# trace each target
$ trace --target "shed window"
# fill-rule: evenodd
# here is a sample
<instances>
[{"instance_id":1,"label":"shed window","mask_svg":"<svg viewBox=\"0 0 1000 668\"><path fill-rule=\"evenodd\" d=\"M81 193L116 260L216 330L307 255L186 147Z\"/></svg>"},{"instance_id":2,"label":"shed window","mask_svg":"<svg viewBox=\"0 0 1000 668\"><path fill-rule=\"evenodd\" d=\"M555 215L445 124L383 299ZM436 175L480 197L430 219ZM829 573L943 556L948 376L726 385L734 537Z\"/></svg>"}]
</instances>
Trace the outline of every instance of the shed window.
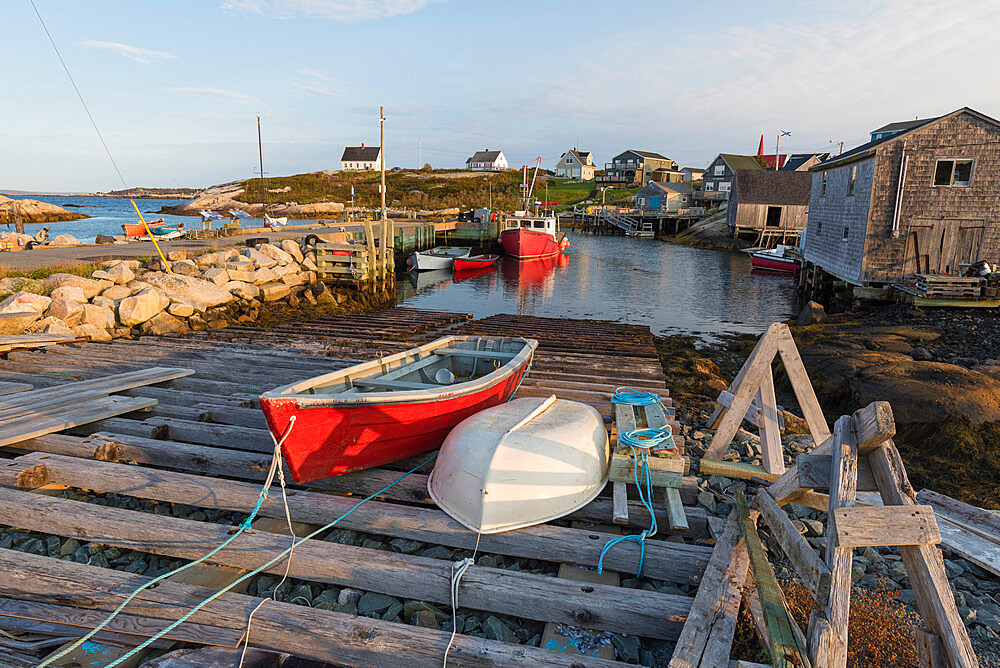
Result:
<instances>
[{"instance_id":1,"label":"shed window","mask_svg":"<svg viewBox=\"0 0 1000 668\"><path fill-rule=\"evenodd\" d=\"M825 198L827 186L827 173L825 170L822 175L821 184L821 189L820 196Z\"/></svg>"},{"instance_id":2,"label":"shed window","mask_svg":"<svg viewBox=\"0 0 1000 668\"><path fill-rule=\"evenodd\" d=\"M849 227L845 226L843 229L842 237L842 241L844 241L848 240L849 236Z\"/></svg>"},{"instance_id":3,"label":"shed window","mask_svg":"<svg viewBox=\"0 0 1000 668\"><path fill-rule=\"evenodd\" d=\"M966 187L970 185L973 168L973 160L938 160L935 167L934 186L943 186Z\"/></svg>"},{"instance_id":4,"label":"shed window","mask_svg":"<svg viewBox=\"0 0 1000 668\"><path fill-rule=\"evenodd\" d=\"M572 164L572 157L568 156L567 156L566 160L566 164Z\"/></svg>"},{"instance_id":5,"label":"shed window","mask_svg":"<svg viewBox=\"0 0 1000 668\"><path fill-rule=\"evenodd\" d=\"M854 194L856 176L857 172L857 166L852 166L850 169L848 187L847 195L850 196Z\"/></svg>"},{"instance_id":6,"label":"shed window","mask_svg":"<svg viewBox=\"0 0 1000 668\"><path fill-rule=\"evenodd\" d=\"M714 175L719 176L724 174L725 169L724 165L716 165L714 168Z\"/></svg>"},{"instance_id":7,"label":"shed window","mask_svg":"<svg viewBox=\"0 0 1000 668\"><path fill-rule=\"evenodd\" d=\"M713 191L714 189L714 182L709 181L704 183L704 190L707 191Z\"/></svg>"}]
</instances>

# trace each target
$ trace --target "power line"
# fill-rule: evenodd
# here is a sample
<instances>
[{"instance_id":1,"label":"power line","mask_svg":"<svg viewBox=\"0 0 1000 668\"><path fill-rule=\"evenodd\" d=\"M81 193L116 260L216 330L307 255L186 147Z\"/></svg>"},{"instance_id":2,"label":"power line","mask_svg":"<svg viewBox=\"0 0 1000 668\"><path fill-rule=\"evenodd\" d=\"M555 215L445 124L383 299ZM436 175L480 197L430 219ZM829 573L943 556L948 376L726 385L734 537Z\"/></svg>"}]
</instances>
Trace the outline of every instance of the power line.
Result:
<instances>
[{"instance_id":1,"label":"power line","mask_svg":"<svg viewBox=\"0 0 1000 668\"><path fill-rule=\"evenodd\" d=\"M124 188L128 190L128 186L93 116L67 66L42 17L33 0L29 0L42 26L44 31L52 46L83 107L89 118L113 166L121 181Z\"/></svg>"}]
</instances>

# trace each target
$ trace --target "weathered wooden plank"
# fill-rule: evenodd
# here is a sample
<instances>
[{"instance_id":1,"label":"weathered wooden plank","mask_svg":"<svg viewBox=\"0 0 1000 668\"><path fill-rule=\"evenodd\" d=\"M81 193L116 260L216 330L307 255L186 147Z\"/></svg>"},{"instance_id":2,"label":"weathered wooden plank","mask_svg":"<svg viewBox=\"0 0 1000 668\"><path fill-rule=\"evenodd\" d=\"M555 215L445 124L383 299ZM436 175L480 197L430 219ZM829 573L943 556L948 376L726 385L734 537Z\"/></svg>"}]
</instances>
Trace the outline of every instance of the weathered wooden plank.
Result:
<instances>
[{"instance_id":1,"label":"weathered wooden plank","mask_svg":"<svg viewBox=\"0 0 1000 668\"><path fill-rule=\"evenodd\" d=\"M251 647L349 666L423 666L438 668L450 633L273 601L269 601L255 613L249 641ZM107 613L119 605L126 595L149 578L11 550L0 550L0 569L8 576L0 580L0 595L30 601L66 601L82 607ZM520 665L533 665L544 667L598 666L611 668L620 664L599 659L561 654L523 645L514 645L457 634L449 656L454 665L491 667ZM162 581L157 587L141 591L129 605L130 614L154 616L165 621L177 619L217 591L209 588ZM222 628L244 630L250 613L261 599L239 594L225 593L189 617L191 621Z\"/></svg>"},{"instance_id":2,"label":"weathered wooden plank","mask_svg":"<svg viewBox=\"0 0 1000 668\"><path fill-rule=\"evenodd\" d=\"M436 508L415 507L369 501L343 520L339 526L376 534L426 541L473 550L478 542L481 551L596 567L604 544L613 537L605 534L549 525L541 525L504 533L477 536ZM260 489L257 485L118 464L36 453L17 458L22 467L44 464L51 476L47 482L87 489L96 489L139 497L211 508L244 511L254 506ZM650 577L688 584L698 580L711 552L707 547L662 541L647 541L644 574ZM325 524L357 505L357 500L312 492L296 491L288 497L289 508L297 521ZM604 558L606 568L621 571L638 570L639 545L627 541L609 552ZM284 517L280 499L272 496L261 506L260 515L267 517ZM0 467L0 483L10 484L19 467Z\"/></svg>"},{"instance_id":3,"label":"weathered wooden plank","mask_svg":"<svg viewBox=\"0 0 1000 668\"><path fill-rule=\"evenodd\" d=\"M979 530L980 535L1000 542L1000 516L981 508L957 500L929 489L923 489L917 493L916 500L922 503L933 506L937 515L943 515L954 523L971 527Z\"/></svg>"},{"instance_id":4,"label":"weathered wooden plank","mask_svg":"<svg viewBox=\"0 0 1000 668\"><path fill-rule=\"evenodd\" d=\"M673 487L677 488L682 485L685 462L680 456L665 458L649 456L647 462L651 482L654 487ZM609 472L609 480L616 482L634 483L637 463L634 457L617 452L613 454ZM639 474L641 480L643 475L641 470Z\"/></svg>"},{"instance_id":5,"label":"weathered wooden plank","mask_svg":"<svg viewBox=\"0 0 1000 668\"><path fill-rule=\"evenodd\" d=\"M766 623L768 642L773 664L776 668L803 668L809 665L804 644L793 630L794 622L788 615L781 590L768 560L742 490L736 492L736 506L741 528L754 578L757 583L757 591ZM765 493L759 496L770 498Z\"/></svg>"},{"instance_id":6,"label":"weathered wooden plank","mask_svg":"<svg viewBox=\"0 0 1000 668\"><path fill-rule=\"evenodd\" d=\"M689 529L689 525L678 489L673 487L666 487L664 490L664 502L670 522L670 528L676 531L685 531Z\"/></svg>"},{"instance_id":7,"label":"weathered wooden plank","mask_svg":"<svg viewBox=\"0 0 1000 668\"><path fill-rule=\"evenodd\" d=\"M13 418L0 422L0 446L11 445L25 440L87 424L111 417L152 407L156 404L156 399L131 398L114 396L92 399L81 403L44 409L36 413Z\"/></svg>"},{"instance_id":8,"label":"weathered wooden plank","mask_svg":"<svg viewBox=\"0 0 1000 668\"><path fill-rule=\"evenodd\" d=\"M777 405L772 372L769 365L763 375L762 382L758 390L757 398L761 408L761 419L760 438L762 454L762 465L768 473L779 475L785 471L783 449L778 421Z\"/></svg>"},{"instance_id":9,"label":"weathered wooden plank","mask_svg":"<svg viewBox=\"0 0 1000 668\"><path fill-rule=\"evenodd\" d=\"M598 585L585 590L564 580L522 572L472 566L463 576L461 588L462 607L573 625L585 620L591 628L629 633L641 628L644 636L675 639L692 601L687 597ZM0 522L7 525L183 559L196 559L231 536L232 527L35 495L0 487ZM451 561L394 553L317 540L298 544L287 570L290 577L383 593L399 597L448 604ZM211 558L214 563L241 569L254 569L288 547L288 536L256 529L243 534ZM285 572L286 562L278 562L266 572L279 575Z\"/></svg>"},{"instance_id":10,"label":"weathered wooden plank","mask_svg":"<svg viewBox=\"0 0 1000 668\"><path fill-rule=\"evenodd\" d=\"M830 468L832 459L832 455L803 454L796 457L796 465L798 469L799 484L801 489L810 489L827 490L830 480ZM872 492L877 491L873 475L866 459L859 459L858 468L858 478L857 491L862 492Z\"/></svg>"},{"instance_id":11,"label":"weathered wooden plank","mask_svg":"<svg viewBox=\"0 0 1000 668\"><path fill-rule=\"evenodd\" d=\"M782 324L778 336L778 350L787 376L796 396L797 401L809 428L814 443L822 443L831 435L825 418L800 355L790 331L786 325Z\"/></svg>"},{"instance_id":12,"label":"weathered wooden plank","mask_svg":"<svg viewBox=\"0 0 1000 668\"><path fill-rule=\"evenodd\" d=\"M796 465L790 468L768 487L768 492L780 507L790 502L796 501L798 497L811 490L803 485ZM832 437L829 437L814 448L811 454L815 456L831 454L833 447Z\"/></svg>"},{"instance_id":13,"label":"weathered wooden plank","mask_svg":"<svg viewBox=\"0 0 1000 668\"><path fill-rule=\"evenodd\" d=\"M825 610L825 618L829 621L832 632L831 652L829 662L830 668L844 668L847 664L847 651L850 598L852 583L851 574L853 550L849 547L838 547L836 540L836 510L853 506L856 498L858 448L853 418L845 416L837 420L834 428L827 534L826 561L831 573L831 583L829 600ZM814 656L810 656L812 662L818 665Z\"/></svg>"},{"instance_id":14,"label":"weathered wooden plank","mask_svg":"<svg viewBox=\"0 0 1000 668\"><path fill-rule=\"evenodd\" d=\"M765 481L776 481L781 475L771 473L759 465L743 462L732 462L728 461L702 458L699 465L701 473L705 475L715 475L748 480L752 478L758 478Z\"/></svg>"},{"instance_id":15,"label":"weathered wooden plank","mask_svg":"<svg viewBox=\"0 0 1000 668\"><path fill-rule=\"evenodd\" d=\"M612 483L613 505L613 516L612 514L613 523L617 525L628 525L629 521L629 505L627 495L626 483L616 481Z\"/></svg>"},{"instance_id":16,"label":"weathered wooden plank","mask_svg":"<svg viewBox=\"0 0 1000 668\"><path fill-rule=\"evenodd\" d=\"M941 537L941 546L951 553L959 556L995 574L1000 576L1000 547L997 543L969 530L967 525L956 524L947 517L937 513L936 518Z\"/></svg>"},{"instance_id":17,"label":"weathered wooden plank","mask_svg":"<svg viewBox=\"0 0 1000 668\"><path fill-rule=\"evenodd\" d=\"M29 383L9 382L0 382L0 396L3 396L31 390L33 386Z\"/></svg>"},{"instance_id":18,"label":"weathered wooden plank","mask_svg":"<svg viewBox=\"0 0 1000 668\"><path fill-rule=\"evenodd\" d=\"M713 550L687 619L676 644L669 666L673 668L692 668L724 665L728 663L741 596L741 591L749 565L749 559L734 510L726 522L725 527ZM714 641L711 647L707 646L710 639ZM713 634L716 625L720 629Z\"/></svg>"},{"instance_id":19,"label":"weathered wooden plank","mask_svg":"<svg viewBox=\"0 0 1000 668\"><path fill-rule=\"evenodd\" d=\"M788 517L767 493L757 493L755 503L757 508L798 575L820 606L825 606L829 600L831 572L828 566L795 528Z\"/></svg>"},{"instance_id":20,"label":"weathered wooden plank","mask_svg":"<svg viewBox=\"0 0 1000 668\"><path fill-rule=\"evenodd\" d=\"M853 415L856 426L859 456L863 456L880 447L894 437L896 430L892 411L889 402L881 401L876 401L857 411Z\"/></svg>"},{"instance_id":21,"label":"weathered wooden plank","mask_svg":"<svg viewBox=\"0 0 1000 668\"><path fill-rule=\"evenodd\" d=\"M834 513L834 526L837 545L841 547L862 547L916 545L928 544L935 545L942 542L933 510L930 506L915 506L859 506L847 508L838 508Z\"/></svg>"},{"instance_id":22,"label":"weathered wooden plank","mask_svg":"<svg viewBox=\"0 0 1000 668\"><path fill-rule=\"evenodd\" d=\"M753 426L760 428L763 423L759 402L759 398L755 398L754 403L752 403L744 419ZM731 405L734 395L728 390L724 390L719 395L716 401L719 406L715 409L718 414L718 418L711 419L708 424L714 424L721 415L722 411L726 409ZM778 423L780 428L784 430L784 420L783 415L778 413Z\"/></svg>"},{"instance_id":23,"label":"weathered wooden plank","mask_svg":"<svg viewBox=\"0 0 1000 668\"><path fill-rule=\"evenodd\" d=\"M978 667L978 660L973 650L963 622L958 613L951 588L944 571L940 550L932 545L900 546L900 552L916 596L918 606L925 621L931 630L940 637L950 664L953 668ZM915 495L898 452L890 439L867 456L878 485L885 506L897 505L906 506L915 505Z\"/></svg>"}]
</instances>

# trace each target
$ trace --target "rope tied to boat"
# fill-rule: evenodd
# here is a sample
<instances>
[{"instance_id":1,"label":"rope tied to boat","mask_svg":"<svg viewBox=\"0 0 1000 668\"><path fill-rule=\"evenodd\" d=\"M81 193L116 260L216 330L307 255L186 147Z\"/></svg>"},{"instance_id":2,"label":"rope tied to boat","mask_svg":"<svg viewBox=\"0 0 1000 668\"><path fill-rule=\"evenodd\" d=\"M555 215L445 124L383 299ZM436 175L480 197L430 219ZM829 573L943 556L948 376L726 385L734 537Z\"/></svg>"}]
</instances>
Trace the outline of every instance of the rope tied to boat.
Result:
<instances>
[{"instance_id":1,"label":"rope tied to boat","mask_svg":"<svg viewBox=\"0 0 1000 668\"><path fill-rule=\"evenodd\" d=\"M280 467L281 457L281 446L291 432L295 421L295 416L292 416L281 439L277 440L270 468L256 503L247 519L239 525L236 531L221 544L200 558L158 576L142 585L129 594L121 604L104 620L84 636L63 650L49 657L39 664L38 668L44 668L81 646L102 630L137 596L143 591L172 576L198 564L202 563L227 546L245 531L249 530L251 523L255 518L268 495L268 491L276 473L280 476L282 492L284 496L284 478ZM113 667L152 643L180 623L179 621L109 664L108 668ZM186 619L194 611L181 619Z\"/></svg>"},{"instance_id":2,"label":"rope tied to boat","mask_svg":"<svg viewBox=\"0 0 1000 668\"><path fill-rule=\"evenodd\" d=\"M599 558L597 572L601 575L603 567L603 561L608 551L616 545L625 541L633 541L638 543L640 551L637 573L637 577L641 577L644 564L645 548L645 539L654 536L658 530L656 518L653 507L652 481L648 464L648 453L642 449L637 453L635 446L629 446L637 463L634 469L634 481L638 489L639 499L649 514L651 519L650 527L640 533L618 537L607 542L603 548ZM639 474L641 469L643 476L641 482Z\"/></svg>"}]
</instances>

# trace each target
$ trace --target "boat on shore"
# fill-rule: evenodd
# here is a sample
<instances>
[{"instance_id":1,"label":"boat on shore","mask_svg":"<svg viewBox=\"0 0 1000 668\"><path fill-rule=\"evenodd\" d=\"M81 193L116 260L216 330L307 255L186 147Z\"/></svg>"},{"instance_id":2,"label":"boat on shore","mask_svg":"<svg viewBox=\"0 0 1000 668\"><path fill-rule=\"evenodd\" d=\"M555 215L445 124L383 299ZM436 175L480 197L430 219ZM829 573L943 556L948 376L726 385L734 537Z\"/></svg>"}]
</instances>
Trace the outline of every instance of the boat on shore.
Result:
<instances>
[{"instance_id":1,"label":"boat on shore","mask_svg":"<svg viewBox=\"0 0 1000 668\"><path fill-rule=\"evenodd\" d=\"M441 246L425 251L415 251L410 258L411 268L416 271L427 271L443 269L452 269L456 258L467 258L471 252L471 247L451 247Z\"/></svg>"},{"instance_id":2,"label":"boat on shore","mask_svg":"<svg viewBox=\"0 0 1000 668\"><path fill-rule=\"evenodd\" d=\"M559 399L553 396L519 399L487 409L462 421L445 439L428 482L428 494L444 512L471 530L486 534L502 532L539 524L567 515L590 503L605 486L608 478L609 444L607 431L598 410L585 404Z\"/></svg>"},{"instance_id":3,"label":"boat on shore","mask_svg":"<svg viewBox=\"0 0 1000 668\"><path fill-rule=\"evenodd\" d=\"M437 448L456 425L469 416L507 401L516 391L529 366L538 342L520 337L448 336L403 352L277 388L260 395L259 402L271 433L277 438L285 437L281 452L297 484L392 463Z\"/></svg>"},{"instance_id":4,"label":"boat on shore","mask_svg":"<svg viewBox=\"0 0 1000 668\"><path fill-rule=\"evenodd\" d=\"M778 272L795 273L799 268L799 260L789 253L794 247L783 245L779 245L772 249L762 249L758 248L748 249L744 251L751 255L752 268Z\"/></svg>"},{"instance_id":5,"label":"boat on shore","mask_svg":"<svg viewBox=\"0 0 1000 668\"><path fill-rule=\"evenodd\" d=\"M501 257L497 254L485 254L481 255L455 258L453 266L455 271L472 271L493 266Z\"/></svg>"},{"instance_id":6,"label":"boat on shore","mask_svg":"<svg viewBox=\"0 0 1000 668\"><path fill-rule=\"evenodd\" d=\"M145 226L141 223L126 223L121 225L123 232L127 238L141 238L148 237L146 226L151 234L159 239L165 239L176 238L183 235L183 222L170 224L164 223L163 218L156 221L149 221Z\"/></svg>"}]
</instances>

